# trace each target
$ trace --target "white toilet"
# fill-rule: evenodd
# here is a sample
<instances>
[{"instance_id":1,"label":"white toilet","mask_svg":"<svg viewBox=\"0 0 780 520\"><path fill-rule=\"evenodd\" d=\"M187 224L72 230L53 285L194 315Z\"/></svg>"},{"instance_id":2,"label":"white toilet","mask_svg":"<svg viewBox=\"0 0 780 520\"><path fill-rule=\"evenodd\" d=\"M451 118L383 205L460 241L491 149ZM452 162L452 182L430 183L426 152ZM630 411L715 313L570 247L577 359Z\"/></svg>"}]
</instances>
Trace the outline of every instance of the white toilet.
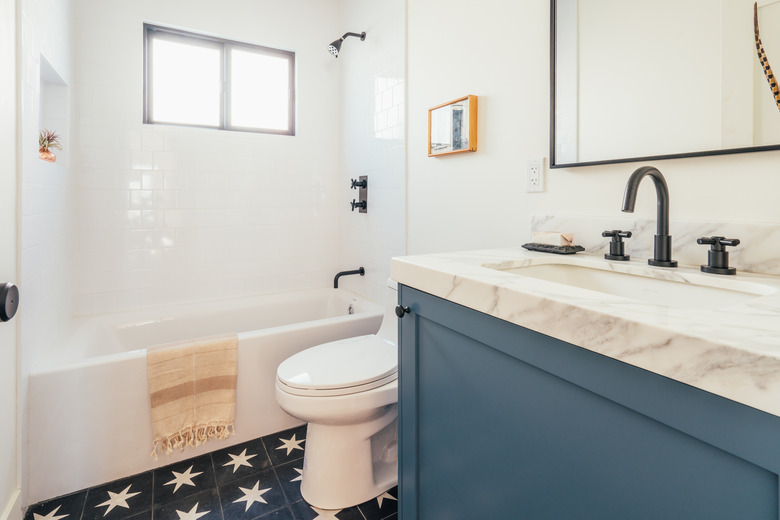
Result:
<instances>
[{"instance_id":1,"label":"white toilet","mask_svg":"<svg viewBox=\"0 0 780 520\"><path fill-rule=\"evenodd\" d=\"M281 408L291 415L308 422L301 488L302 497L311 505L324 509L341 509L359 504L378 496L397 484L397 420L398 412L397 359L397 283L388 280L384 320L377 334L345 339L315 346L294 355L280 364L277 370L276 399Z\"/></svg>"}]
</instances>

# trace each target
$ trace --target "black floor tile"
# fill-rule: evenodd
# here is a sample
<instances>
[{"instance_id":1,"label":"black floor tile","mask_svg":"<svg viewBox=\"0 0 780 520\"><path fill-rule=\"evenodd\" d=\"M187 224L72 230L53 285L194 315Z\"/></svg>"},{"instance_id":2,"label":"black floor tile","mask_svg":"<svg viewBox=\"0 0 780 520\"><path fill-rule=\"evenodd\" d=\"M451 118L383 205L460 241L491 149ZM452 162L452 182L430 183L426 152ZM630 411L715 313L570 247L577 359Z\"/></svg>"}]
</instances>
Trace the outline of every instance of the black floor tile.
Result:
<instances>
[{"instance_id":1,"label":"black floor tile","mask_svg":"<svg viewBox=\"0 0 780 520\"><path fill-rule=\"evenodd\" d=\"M241 479L232 481L219 487L219 493L225 518L231 520L251 520L287 506L287 501L274 471L270 469L269 470L245 477Z\"/></svg>"},{"instance_id":2,"label":"black floor tile","mask_svg":"<svg viewBox=\"0 0 780 520\"><path fill-rule=\"evenodd\" d=\"M277 466L274 468L288 502L293 503L302 500L302 496L300 491L302 476L303 461L299 460Z\"/></svg>"},{"instance_id":3,"label":"black floor tile","mask_svg":"<svg viewBox=\"0 0 780 520\"><path fill-rule=\"evenodd\" d=\"M391 515L396 514L398 509L397 495L397 486L390 490L358 506L366 520L383 520L387 518Z\"/></svg>"},{"instance_id":4,"label":"black floor tile","mask_svg":"<svg viewBox=\"0 0 780 520\"><path fill-rule=\"evenodd\" d=\"M212 488L207 490L166 504L154 509L154 520L222 520L223 516L218 493L216 488Z\"/></svg>"},{"instance_id":5,"label":"black floor tile","mask_svg":"<svg viewBox=\"0 0 780 520\"><path fill-rule=\"evenodd\" d=\"M216 484L211 456L207 454L202 456L176 463L154 470L153 507L158 507L170 502L178 500L207 489L214 488Z\"/></svg>"},{"instance_id":6,"label":"black floor tile","mask_svg":"<svg viewBox=\"0 0 780 520\"><path fill-rule=\"evenodd\" d=\"M357 507L352 507L340 510L324 510L315 508L304 501L300 501L290 505L296 520L327 520L364 520L363 516L360 512Z\"/></svg>"},{"instance_id":7,"label":"black floor tile","mask_svg":"<svg viewBox=\"0 0 780 520\"><path fill-rule=\"evenodd\" d=\"M89 489L83 513L82 520L117 520L129 518L151 510L152 506L152 471L126 478L101 486Z\"/></svg>"},{"instance_id":8,"label":"black floor tile","mask_svg":"<svg viewBox=\"0 0 780 520\"><path fill-rule=\"evenodd\" d=\"M222 485L228 482L272 468L271 464L261 439L257 439L211 453L217 485Z\"/></svg>"},{"instance_id":9,"label":"black floor tile","mask_svg":"<svg viewBox=\"0 0 780 520\"><path fill-rule=\"evenodd\" d=\"M267 450L271 461L274 466L303 458L305 446L306 430L306 424L298 427L287 430L266 436L262 438Z\"/></svg>"},{"instance_id":10,"label":"black floor tile","mask_svg":"<svg viewBox=\"0 0 780 520\"><path fill-rule=\"evenodd\" d=\"M306 434L306 425L247 442L83 491L36 504L27 509L24 520L311 520L397 520L397 487L361 505L340 510L323 510L312 507L303 500L300 492Z\"/></svg>"},{"instance_id":11,"label":"black floor tile","mask_svg":"<svg viewBox=\"0 0 780 520\"><path fill-rule=\"evenodd\" d=\"M294 520L294 517L289 507L285 507L285 508L263 516L257 520ZM229 520L227 516L225 520Z\"/></svg>"},{"instance_id":12,"label":"black floor tile","mask_svg":"<svg viewBox=\"0 0 780 520\"><path fill-rule=\"evenodd\" d=\"M32 506L28 509L25 515L25 520L80 520L87 494L87 490L80 492L39 503Z\"/></svg>"},{"instance_id":13,"label":"black floor tile","mask_svg":"<svg viewBox=\"0 0 780 520\"><path fill-rule=\"evenodd\" d=\"M153 514L152 510L148 510L146 511L141 513L134 516L129 517L125 520L152 520L152 516Z\"/></svg>"}]
</instances>

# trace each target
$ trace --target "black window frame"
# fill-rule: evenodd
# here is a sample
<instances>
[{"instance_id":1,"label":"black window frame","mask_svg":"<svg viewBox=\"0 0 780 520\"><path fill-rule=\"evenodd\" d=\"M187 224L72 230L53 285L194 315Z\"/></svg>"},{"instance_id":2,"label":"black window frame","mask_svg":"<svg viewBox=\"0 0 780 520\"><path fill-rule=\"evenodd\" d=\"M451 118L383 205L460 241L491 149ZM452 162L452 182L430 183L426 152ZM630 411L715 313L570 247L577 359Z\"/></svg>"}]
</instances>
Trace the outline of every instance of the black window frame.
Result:
<instances>
[{"instance_id":1,"label":"black window frame","mask_svg":"<svg viewBox=\"0 0 780 520\"><path fill-rule=\"evenodd\" d=\"M143 120L144 124L159 124L247 132L295 136L296 116L295 52L236 41L152 24L143 23L144 35L144 85ZM151 86L152 74L152 40L156 38L181 42L198 46L220 49L221 86L220 91L220 114L219 125L205 125L152 120L153 95ZM288 92L288 128L283 130L263 128L247 127L233 125L230 119L230 104L231 50L236 49L269 56L285 58L289 63Z\"/></svg>"}]
</instances>

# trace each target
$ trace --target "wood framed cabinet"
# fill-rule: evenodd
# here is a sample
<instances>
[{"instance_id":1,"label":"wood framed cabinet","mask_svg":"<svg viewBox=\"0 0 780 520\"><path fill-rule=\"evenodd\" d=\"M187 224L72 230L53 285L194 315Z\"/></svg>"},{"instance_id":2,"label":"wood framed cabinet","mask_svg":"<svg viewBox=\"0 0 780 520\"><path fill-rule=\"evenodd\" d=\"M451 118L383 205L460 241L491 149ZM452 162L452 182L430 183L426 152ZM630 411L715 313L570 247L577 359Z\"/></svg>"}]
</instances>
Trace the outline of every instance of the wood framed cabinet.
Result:
<instances>
[{"instance_id":1,"label":"wood framed cabinet","mask_svg":"<svg viewBox=\"0 0 780 520\"><path fill-rule=\"evenodd\" d=\"M399 515L402 520L586 520L727 520L779 519L780 418L411 288L399 286L399 303L411 311L399 320L399 402L400 410Z\"/></svg>"}]
</instances>

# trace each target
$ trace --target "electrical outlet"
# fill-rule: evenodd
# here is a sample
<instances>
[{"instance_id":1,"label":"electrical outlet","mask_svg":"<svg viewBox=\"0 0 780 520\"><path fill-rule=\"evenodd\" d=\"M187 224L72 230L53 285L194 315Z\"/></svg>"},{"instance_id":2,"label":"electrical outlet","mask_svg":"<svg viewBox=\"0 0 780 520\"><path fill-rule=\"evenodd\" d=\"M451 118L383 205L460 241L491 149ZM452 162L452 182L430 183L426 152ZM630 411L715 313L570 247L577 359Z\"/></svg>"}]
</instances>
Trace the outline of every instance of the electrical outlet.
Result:
<instances>
[{"instance_id":1,"label":"electrical outlet","mask_svg":"<svg viewBox=\"0 0 780 520\"><path fill-rule=\"evenodd\" d=\"M543 159L534 159L527 162L527 192L544 192L544 180Z\"/></svg>"}]
</instances>

